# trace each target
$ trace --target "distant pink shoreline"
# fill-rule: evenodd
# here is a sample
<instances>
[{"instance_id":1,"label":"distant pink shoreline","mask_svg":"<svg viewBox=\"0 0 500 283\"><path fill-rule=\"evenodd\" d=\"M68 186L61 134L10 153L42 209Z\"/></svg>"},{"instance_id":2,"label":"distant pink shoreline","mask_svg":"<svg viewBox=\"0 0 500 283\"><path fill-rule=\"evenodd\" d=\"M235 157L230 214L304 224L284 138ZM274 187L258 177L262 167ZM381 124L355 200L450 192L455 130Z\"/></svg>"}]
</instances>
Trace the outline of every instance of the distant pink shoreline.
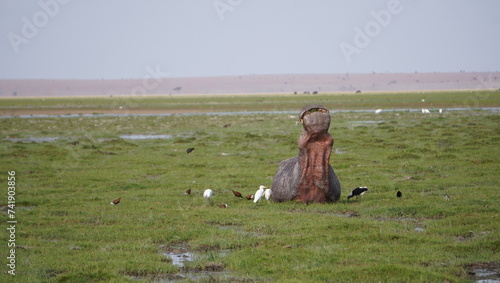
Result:
<instances>
[{"instance_id":1,"label":"distant pink shoreline","mask_svg":"<svg viewBox=\"0 0 500 283\"><path fill-rule=\"evenodd\" d=\"M31 80L17 79L0 79L0 97L70 97L93 96L144 95L204 95L227 94L301 94L305 92L314 93L341 93L401 91L462 90L500 89L500 72L460 72L458 73L410 73L334 74L298 74L276 75L252 75L217 77L173 78L153 78L113 80L65 80L35 79Z\"/></svg>"}]
</instances>

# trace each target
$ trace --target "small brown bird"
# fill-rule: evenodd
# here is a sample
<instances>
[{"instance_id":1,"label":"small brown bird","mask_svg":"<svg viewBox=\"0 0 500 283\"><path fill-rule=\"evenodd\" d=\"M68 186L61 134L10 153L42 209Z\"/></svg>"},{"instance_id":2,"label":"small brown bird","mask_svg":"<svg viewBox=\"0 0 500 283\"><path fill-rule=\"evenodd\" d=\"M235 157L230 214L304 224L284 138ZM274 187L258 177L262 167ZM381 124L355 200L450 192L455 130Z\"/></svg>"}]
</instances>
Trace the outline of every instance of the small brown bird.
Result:
<instances>
[{"instance_id":1,"label":"small brown bird","mask_svg":"<svg viewBox=\"0 0 500 283\"><path fill-rule=\"evenodd\" d=\"M243 198L241 193L236 191L232 190L233 193L236 197Z\"/></svg>"},{"instance_id":2,"label":"small brown bird","mask_svg":"<svg viewBox=\"0 0 500 283\"><path fill-rule=\"evenodd\" d=\"M245 198L248 200L250 200L254 198L254 195L247 195Z\"/></svg>"},{"instance_id":3,"label":"small brown bird","mask_svg":"<svg viewBox=\"0 0 500 283\"><path fill-rule=\"evenodd\" d=\"M114 205L119 204L121 199L122 198L118 198L114 200L109 204Z\"/></svg>"},{"instance_id":4,"label":"small brown bird","mask_svg":"<svg viewBox=\"0 0 500 283\"><path fill-rule=\"evenodd\" d=\"M184 195L190 195L191 191L191 189L189 189L185 191Z\"/></svg>"},{"instance_id":5,"label":"small brown bird","mask_svg":"<svg viewBox=\"0 0 500 283\"><path fill-rule=\"evenodd\" d=\"M195 148L188 148L186 151L188 154L192 152Z\"/></svg>"},{"instance_id":6,"label":"small brown bird","mask_svg":"<svg viewBox=\"0 0 500 283\"><path fill-rule=\"evenodd\" d=\"M216 205L221 208L225 208L228 207L228 204L218 204L220 205Z\"/></svg>"},{"instance_id":7,"label":"small brown bird","mask_svg":"<svg viewBox=\"0 0 500 283\"><path fill-rule=\"evenodd\" d=\"M231 126L231 124L226 124L225 123L224 128L227 128Z\"/></svg>"}]
</instances>

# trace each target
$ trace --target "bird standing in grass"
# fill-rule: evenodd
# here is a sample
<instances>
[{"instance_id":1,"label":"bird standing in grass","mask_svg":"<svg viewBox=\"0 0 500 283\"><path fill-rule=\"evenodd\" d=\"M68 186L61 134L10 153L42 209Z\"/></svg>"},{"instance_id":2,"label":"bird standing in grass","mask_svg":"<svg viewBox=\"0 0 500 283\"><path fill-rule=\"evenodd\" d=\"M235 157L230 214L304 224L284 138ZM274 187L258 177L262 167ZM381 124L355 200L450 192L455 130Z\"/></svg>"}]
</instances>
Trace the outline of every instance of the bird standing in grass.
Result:
<instances>
[{"instance_id":1,"label":"bird standing in grass","mask_svg":"<svg viewBox=\"0 0 500 283\"><path fill-rule=\"evenodd\" d=\"M121 198L118 198L114 200L109 204L114 205L119 204L121 200Z\"/></svg>"},{"instance_id":2,"label":"bird standing in grass","mask_svg":"<svg viewBox=\"0 0 500 283\"><path fill-rule=\"evenodd\" d=\"M228 207L228 204L218 204L220 205L216 205L221 208L225 208Z\"/></svg>"},{"instance_id":3,"label":"bird standing in grass","mask_svg":"<svg viewBox=\"0 0 500 283\"><path fill-rule=\"evenodd\" d=\"M240 192L239 192L232 190L233 193L236 197L243 198L243 197Z\"/></svg>"},{"instance_id":4,"label":"bird standing in grass","mask_svg":"<svg viewBox=\"0 0 500 283\"><path fill-rule=\"evenodd\" d=\"M189 148L186 150L187 154L191 153L195 148Z\"/></svg>"},{"instance_id":5,"label":"bird standing in grass","mask_svg":"<svg viewBox=\"0 0 500 283\"><path fill-rule=\"evenodd\" d=\"M357 197L355 198L358 198L365 193L368 189L367 187L358 187L354 189L348 197L347 195L347 199L349 199L355 196Z\"/></svg>"},{"instance_id":6,"label":"bird standing in grass","mask_svg":"<svg viewBox=\"0 0 500 283\"><path fill-rule=\"evenodd\" d=\"M191 189L189 189L185 191L184 195L190 195L191 193Z\"/></svg>"},{"instance_id":7,"label":"bird standing in grass","mask_svg":"<svg viewBox=\"0 0 500 283\"><path fill-rule=\"evenodd\" d=\"M254 203L257 203L263 195L264 193L264 189L266 189L266 187L262 185L258 188L260 189L256 191L254 198Z\"/></svg>"},{"instance_id":8,"label":"bird standing in grass","mask_svg":"<svg viewBox=\"0 0 500 283\"><path fill-rule=\"evenodd\" d=\"M252 195L247 195L245 198L248 200L250 200L254 198L254 195L250 194Z\"/></svg>"},{"instance_id":9,"label":"bird standing in grass","mask_svg":"<svg viewBox=\"0 0 500 283\"><path fill-rule=\"evenodd\" d=\"M213 195L213 191L210 189L206 189L203 194L203 197L207 199L210 204L212 204L211 199L211 198Z\"/></svg>"},{"instance_id":10,"label":"bird standing in grass","mask_svg":"<svg viewBox=\"0 0 500 283\"><path fill-rule=\"evenodd\" d=\"M396 194L397 197L400 198L402 197L402 192L398 190Z\"/></svg>"},{"instance_id":11,"label":"bird standing in grass","mask_svg":"<svg viewBox=\"0 0 500 283\"><path fill-rule=\"evenodd\" d=\"M272 193L271 189L266 189L264 192L264 193L265 198L268 202L270 198Z\"/></svg>"},{"instance_id":12,"label":"bird standing in grass","mask_svg":"<svg viewBox=\"0 0 500 283\"><path fill-rule=\"evenodd\" d=\"M445 200L449 201L450 199L449 195L445 195L444 198L445 196Z\"/></svg>"},{"instance_id":13,"label":"bird standing in grass","mask_svg":"<svg viewBox=\"0 0 500 283\"><path fill-rule=\"evenodd\" d=\"M213 196L213 191L210 189L206 189L203 194L203 197L209 199Z\"/></svg>"}]
</instances>

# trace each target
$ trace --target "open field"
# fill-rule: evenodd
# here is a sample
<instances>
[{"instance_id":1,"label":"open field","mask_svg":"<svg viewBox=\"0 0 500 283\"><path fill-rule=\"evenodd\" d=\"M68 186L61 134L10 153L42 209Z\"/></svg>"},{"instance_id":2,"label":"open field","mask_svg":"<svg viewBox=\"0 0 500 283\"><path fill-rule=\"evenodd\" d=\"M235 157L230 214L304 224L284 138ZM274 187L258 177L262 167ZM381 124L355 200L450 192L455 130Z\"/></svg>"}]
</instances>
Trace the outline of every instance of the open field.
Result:
<instances>
[{"instance_id":1,"label":"open field","mask_svg":"<svg viewBox=\"0 0 500 283\"><path fill-rule=\"evenodd\" d=\"M280 161L298 154L297 141L301 127L295 114L199 115L91 117L0 118L1 170L4 182L1 199L3 222L0 236L1 282L16 279L20 282L117 282L142 280L245 281L310 282L466 282L500 276L500 196L498 192L500 165L500 116L498 112L475 110L434 112L428 114L404 111L374 113L345 112L332 114L330 132L335 139L331 161L343 188L341 200L333 204L268 203L263 201L258 204L232 196L231 189L252 195L260 185L269 186ZM295 96L180 97L56 99L0 99L1 115L88 113L141 113L262 111L297 111L306 104L322 104L331 109L370 109L499 107L499 92L434 92L426 93ZM7 274L8 238L7 176L15 170L16 276ZM367 186L370 191L360 199L347 201L346 196L357 186ZM201 193L208 188L214 190L213 204L204 200ZM122 203L113 206L109 203L119 196ZM398 189L404 194L400 200L395 196ZM180 268L175 256L185 260ZM192 189L191 197L182 194L188 189ZM215 205L225 203L230 207L220 208ZM196 149L187 155L189 146ZM482 276L481 269L491 274Z\"/></svg>"},{"instance_id":2,"label":"open field","mask_svg":"<svg viewBox=\"0 0 500 283\"><path fill-rule=\"evenodd\" d=\"M324 105L332 110L375 109L415 109L426 108L430 109L451 108L500 107L500 91L434 91L425 93L407 92L344 94L338 93L310 95L222 95L209 97L205 96L178 96L174 97L144 96L101 97L63 98L6 98L0 99L0 116L39 115L92 114L150 114L208 112L269 111L298 111L305 105L313 103Z\"/></svg>"}]
</instances>

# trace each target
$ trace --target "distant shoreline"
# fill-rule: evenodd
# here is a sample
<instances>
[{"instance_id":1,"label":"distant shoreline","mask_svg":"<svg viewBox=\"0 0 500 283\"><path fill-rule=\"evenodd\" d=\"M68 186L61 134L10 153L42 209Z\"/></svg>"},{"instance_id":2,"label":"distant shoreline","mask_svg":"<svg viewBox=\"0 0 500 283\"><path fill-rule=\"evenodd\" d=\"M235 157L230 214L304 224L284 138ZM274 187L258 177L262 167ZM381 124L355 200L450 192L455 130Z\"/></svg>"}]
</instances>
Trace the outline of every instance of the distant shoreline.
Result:
<instances>
[{"instance_id":1,"label":"distant shoreline","mask_svg":"<svg viewBox=\"0 0 500 283\"><path fill-rule=\"evenodd\" d=\"M341 74L294 74L272 75L255 75L212 77L175 78L154 78L111 80L29 79L0 79L0 98L29 97L97 97L128 96L138 96L227 95L275 94L334 93L381 92L450 91L500 89L500 72L460 72L456 73L401 73Z\"/></svg>"}]
</instances>

